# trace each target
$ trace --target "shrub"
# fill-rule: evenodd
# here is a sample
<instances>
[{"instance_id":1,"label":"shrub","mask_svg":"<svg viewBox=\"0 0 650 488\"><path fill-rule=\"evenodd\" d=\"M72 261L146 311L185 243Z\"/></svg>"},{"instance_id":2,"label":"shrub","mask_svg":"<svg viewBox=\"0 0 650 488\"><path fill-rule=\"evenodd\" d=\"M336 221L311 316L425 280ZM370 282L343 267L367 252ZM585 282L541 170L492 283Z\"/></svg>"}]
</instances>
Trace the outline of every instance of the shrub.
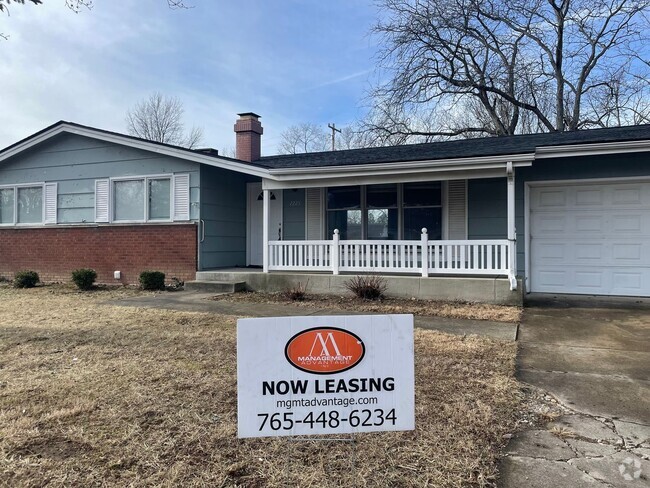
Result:
<instances>
[{"instance_id":1,"label":"shrub","mask_svg":"<svg viewBox=\"0 0 650 488\"><path fill-rule=\"evenodd\" d=\"M158 271L144 271L140 273L139 279L142 289L147 290L165 290L165 273Z\"/></svg>"},{"instance_id":2,"label":"shrub","mask_svg":"<svg viewBox=\"0 0 650 488\"><path fill-rule=\"evenodd\" d=\"M40 282L39 275L35 271L27 270L16 272L14 279L14 286L17 288L32 288L36 286L36 284Z\"/></svg>"},{"instance_id":3,"label":"shrub","mask_svg":"<svg viewBox=\"0 0 650 488\"><path fill-rule=\"evenodd\" d=\"M77 269L72 272L72 280L75 284L80 290L88 290L92 289L94 283L97 277L96 271L92 269L83 268Z\"/></svg>"},{"instance_id":4,"label":"shrub","mask_svg":"<svg viewBox=\"0 0 650 488\"><path fill-rule=\"evenodd\" d=\"M300 282L284 291L282 295L286 299L292 301L303 301L306 296L306 291L308 283L308 279L304 285Z\"/></svg>"},{"instance_id":5,"label":"shrub","mask_svg":"<svg viewBox=\"0 0 650 488\"><path fill-rule=\"evenodd\" d=\"M356 276L345 282L345 287L359 298L367 300L377 300L382 298L387 288L387 281L383 277L375 275L368 275L364 276Z\"/></svg>"}]
</instances>

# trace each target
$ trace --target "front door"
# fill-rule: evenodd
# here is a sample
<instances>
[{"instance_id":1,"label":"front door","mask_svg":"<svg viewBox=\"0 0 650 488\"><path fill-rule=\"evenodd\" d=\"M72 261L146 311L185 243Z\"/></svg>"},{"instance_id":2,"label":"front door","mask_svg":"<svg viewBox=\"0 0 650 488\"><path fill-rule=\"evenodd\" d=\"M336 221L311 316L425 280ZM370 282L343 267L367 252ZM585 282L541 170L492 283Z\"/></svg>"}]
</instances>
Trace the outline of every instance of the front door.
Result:
<instances>
[{"instance_id":1,"label":"front door","mask_svg":"<svg viewBox=\"0 0 650 488\"><path fill-rule=\"evenodd\" d=\"M262 187L261 183L248 183L248 197L249 219L248 225L249 245L248 264L255 266L263 266L263 202ZM269 240L282 240L282 190L272 190L270 196Z\"/></svg>"}]
</instances>

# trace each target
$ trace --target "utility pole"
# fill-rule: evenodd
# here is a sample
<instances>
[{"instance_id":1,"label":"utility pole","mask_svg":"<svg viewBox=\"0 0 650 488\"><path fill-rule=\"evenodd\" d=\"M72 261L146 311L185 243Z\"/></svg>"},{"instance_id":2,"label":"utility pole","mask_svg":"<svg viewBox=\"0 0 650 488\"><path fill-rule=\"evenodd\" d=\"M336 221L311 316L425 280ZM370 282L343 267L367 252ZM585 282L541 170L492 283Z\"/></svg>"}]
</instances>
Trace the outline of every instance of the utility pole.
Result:
<instances>
[{"instance_id":1,"label":"utility pole","mask_svg":"<svg viewBox=\"0 0 650 488\"><path fill-rule=\"evenodd\" d=\"M335 124L333 123L329 124L328 123L328 128L331 129L332 133L331 139L332 141L332 151L334 151L336 150L335 141L335 136L336 132L341 133L341 130L336 128Z\"/></svg>"}]
</instances>

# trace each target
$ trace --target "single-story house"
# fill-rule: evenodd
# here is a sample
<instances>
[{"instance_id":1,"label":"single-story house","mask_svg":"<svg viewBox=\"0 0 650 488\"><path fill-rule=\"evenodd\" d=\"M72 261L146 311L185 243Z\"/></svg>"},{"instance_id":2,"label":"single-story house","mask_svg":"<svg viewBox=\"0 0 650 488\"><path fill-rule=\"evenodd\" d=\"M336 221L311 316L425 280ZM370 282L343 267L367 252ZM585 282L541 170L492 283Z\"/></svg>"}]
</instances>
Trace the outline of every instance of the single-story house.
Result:
<instances>
[{"instance_id":1,"label":"single-story house","mask_svg":"<svg viewBox=\"0 0 650 488\"><path fill-rule=\"evenodd\" d=\"M255 113L242 113L236 123L236 158L223 157L213 149L191 150L63 121L58 122L0 151L0 277L11 278L17 270L34 269L46 281L69 280L71 270L81 267L95 268L100 282L136 283L141 270L156 269L183 280L242 280L250 287L276 289L306 278L317 291L336 290L348 274L375 273L394 277L389 294L507 302L520 301L522 292L572 293L598 295L650 296L650 125L476 139L290 155L261 156L262 124Z\"/></svg>"}]
</instances>

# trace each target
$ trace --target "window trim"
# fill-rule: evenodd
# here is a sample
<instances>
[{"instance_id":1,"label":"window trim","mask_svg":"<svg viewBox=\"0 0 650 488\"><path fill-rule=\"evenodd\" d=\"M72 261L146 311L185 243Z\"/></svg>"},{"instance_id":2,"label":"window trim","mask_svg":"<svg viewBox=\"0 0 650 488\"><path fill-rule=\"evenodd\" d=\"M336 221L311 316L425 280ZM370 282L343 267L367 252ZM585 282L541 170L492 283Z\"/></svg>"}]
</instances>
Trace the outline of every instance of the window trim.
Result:
<instances>
[{"instance_id":1,"label":"window trim","mask_svg":"<svg viewBox=\"0 0 650 488\"><path fill-rule=\"evenodd\" d=\"M109 223L121 224L144 223L168 223L173 222L174 202L174 193L173 174L162 174L113 177L109 178ZM115 220L115 195L114 186L115 182L122 182L125 181L142 181L144 185L143 212L144 220ZM149 180L160 180L162 179L168 179L170 183L169 219L149 219Z\"/></svg>"},{"instance_id":2,"label":"window trim","mask_svg":"<svg viewBox=\"0 0 650 488\"><path fill-rule=\"evenodd\" d=\"M449 207L447 196L447 186L445 181L433 180L429 181L418 181L413 183L440 183L441 198L439 205L414 206L405 205L404 200L404 187L405 183L391 183L397 185L397 206L392 208L397 208L398 212L398 236L396 240L404 240L404 210L408 208L441 208L441 240L446 240L448 233L448 222L447 214ZM329 209L327 194L330 188L338 188L336 187L325 187L322 196L324 203L324 231L327 235L329 231L329 213L340 210L361 210L362 222L361 226L362 234L361 240L375 240L367 238L367 224L368 226L367 212L369 208L367 204L367 187L376 185L374 184L368 185L345 185L348 186L359 186L361 200L359 209L346 208L344 209ZM392 184L390 183L377 183L377 185Z\"/></svg>"},{"instance_id":3,"label":"window trim","mask_svg":"<svg viewBox=\"0 0 650 488\"><path fill-rule=\"evenodd\" d=\"M24 227L45 226L45 182L35 182L33 183L25 183L10 185L0 185L0 190L5 189L12 189L14 192L14 197L13 220L11 223L0 223L0 227ZM18 216L18 188L40 188L42 193L41 214L41 218L40 222L22 223L17 222Z\"/></svg>"}]
</instances>

